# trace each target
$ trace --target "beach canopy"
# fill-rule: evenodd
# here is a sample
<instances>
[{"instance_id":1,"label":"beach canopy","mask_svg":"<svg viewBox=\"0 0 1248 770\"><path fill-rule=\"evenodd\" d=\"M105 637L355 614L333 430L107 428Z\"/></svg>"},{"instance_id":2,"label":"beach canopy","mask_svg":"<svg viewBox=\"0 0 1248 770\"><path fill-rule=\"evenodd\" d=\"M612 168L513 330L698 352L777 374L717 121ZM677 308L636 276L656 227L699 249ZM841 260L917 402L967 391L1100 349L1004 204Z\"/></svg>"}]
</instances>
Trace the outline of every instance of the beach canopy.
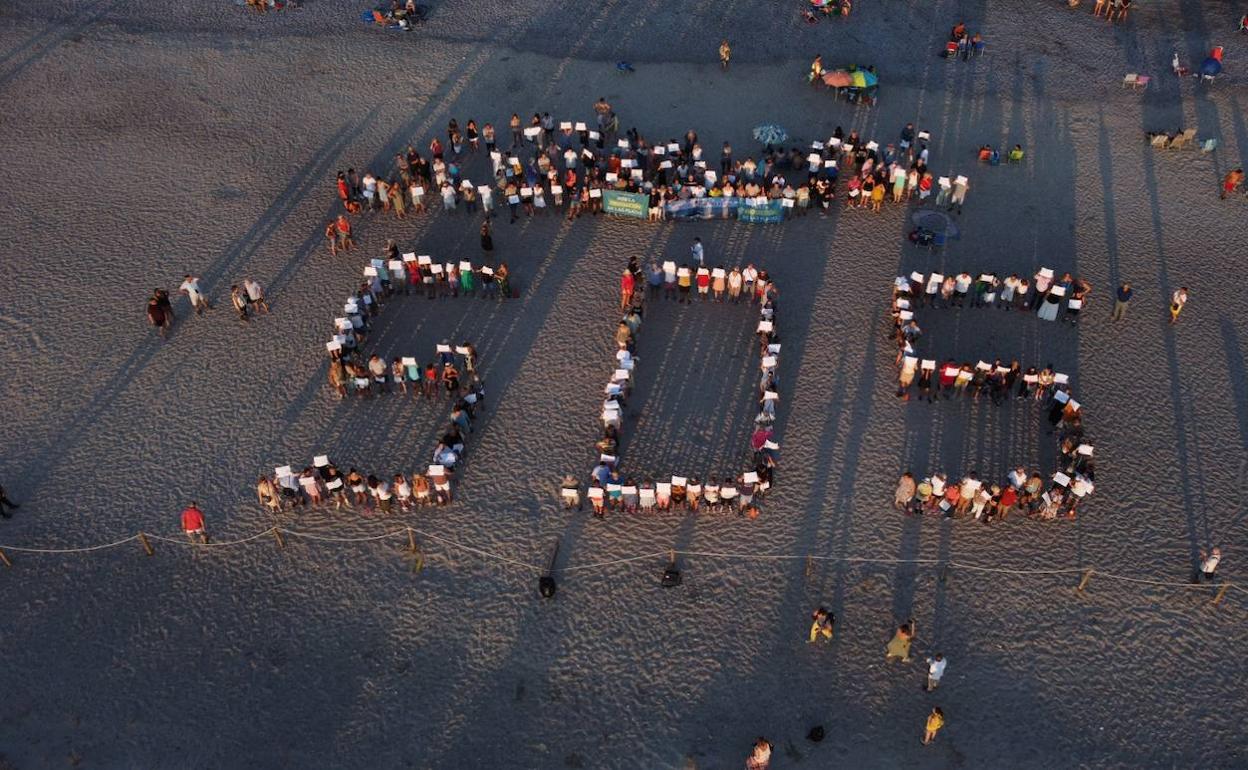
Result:
<instances>
[{"instance_id":1,"label":"beach canopy","mask_svg":"<svg viewBox=\"0 0 1248 770\"><path fill-rule=\"evenodd\" d=\"M830 87L837 88L851 86L853 82L850 73L844 70L837 70L825 73L822 77L824 84Z\"/></svg>"},{"instance_id":2,"label":"beach canopy","mask_svg":"<svg viewBox=\"0 0 1248 770\"><path fill-rule=\"evenodd\" d=\"M878 85L878 77L872 72L861 69L857 69L848 73L851 79L851 87L863 88L874 87Z\"/></svg>"},{"instance_id":3,"label":"beach canopy","mask_svg":"<svg viewBox=\"0 0 1248 770\"><path fill-rule=\"evenodd\" d=\"M769 145L780 144L788 139L788 132L782 127L775 124L764 124L758 126L753 129L753 135L755 139L761 143Z\"/></svg>"}]
</instances>

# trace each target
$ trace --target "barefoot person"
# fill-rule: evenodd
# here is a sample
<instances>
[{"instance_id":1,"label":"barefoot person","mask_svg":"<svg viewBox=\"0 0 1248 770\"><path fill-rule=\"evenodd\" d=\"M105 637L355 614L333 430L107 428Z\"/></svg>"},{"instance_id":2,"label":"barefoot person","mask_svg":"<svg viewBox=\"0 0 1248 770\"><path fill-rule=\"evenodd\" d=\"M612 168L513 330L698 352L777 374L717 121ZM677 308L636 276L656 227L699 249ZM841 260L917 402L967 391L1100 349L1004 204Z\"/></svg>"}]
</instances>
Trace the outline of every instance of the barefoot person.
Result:
<instances>
[{"instance_id":1,"label":"barefoot person","mask_svg":"<svg viewBox=\"0 0 1248 770\"><path fill-rule=\"evenodd\" d=\"M926 745L930 744L935 738L940 729L942 729L945 723L943 712L940 707L933 707L927 718L925 726L925 734L922 743Z\"/></svg>"},{"instance_id":2,"label":"barefoot person","mask_svg":"<svg viewBox=\"0 0 1248 770\"><path fill-rule=\"evenodd\" d=\"M891 662L895 659L904 662L910 662L910 648L914 633L915 624L913 619L906 624L899 626L887 647L886 656L886 662Z\"/></svg>"},{"instance_id":3,"label":"barefoot person","mask_svg":"<svg viewBox=\"0 0 1248 770\"><path fill-rule=\"evenodd\" d=\"M183 511L181 515L181 522L183 530L191 541L205 544L209 541L206 532L204 515L193 500Z\"/></svg>"}]
</instances>

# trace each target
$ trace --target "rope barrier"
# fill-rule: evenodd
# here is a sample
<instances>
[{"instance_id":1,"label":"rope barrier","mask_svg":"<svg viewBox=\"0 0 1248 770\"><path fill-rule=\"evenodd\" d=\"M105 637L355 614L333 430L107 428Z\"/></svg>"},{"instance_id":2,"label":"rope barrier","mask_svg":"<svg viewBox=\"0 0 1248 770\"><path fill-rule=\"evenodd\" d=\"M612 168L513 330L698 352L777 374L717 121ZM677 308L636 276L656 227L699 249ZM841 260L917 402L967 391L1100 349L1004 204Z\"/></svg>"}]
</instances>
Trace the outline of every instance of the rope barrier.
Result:
<instances>
[{"instance_id":1,"label":"rope barrier","mask_svg":"<svg viewBox=\"0 0 1248 770\"><path fill-rule=\"evenodd\" d=\"M908 564L1021 576L1074 574L1084 573L1083 586L1093 576L1105 579L1142 585L1189 590L1219 588L1223 594L1230 589L1248 593L1248 587L1233 583L1214 584L1164 581L1116 574L1085 567L1038 569L1012 569L930 558L902 559L804 554L769 554L683 550L667 550L658 552L587 563L567 565L554 571L561 574L599 570L615 566L677 555L686 557L751 561L794 561L892 565ZM339 537L277 527L273 527L247 537L229 541L201 542L147 533L139 533L117 541L98 545L67 548L43 548L0 544L0 556L6 551L37 554L64 555L93 552L119 547L145 538L186 547L226 547L240 545L270 536L286 535L315 541L337 543L373 542L403 536L417 536L491 560L539 573L544 571L542 567L411 527L388 531L376 535L361 537ZM9 566L7 558L0 560Z\"/></svg>"}]
</instances>

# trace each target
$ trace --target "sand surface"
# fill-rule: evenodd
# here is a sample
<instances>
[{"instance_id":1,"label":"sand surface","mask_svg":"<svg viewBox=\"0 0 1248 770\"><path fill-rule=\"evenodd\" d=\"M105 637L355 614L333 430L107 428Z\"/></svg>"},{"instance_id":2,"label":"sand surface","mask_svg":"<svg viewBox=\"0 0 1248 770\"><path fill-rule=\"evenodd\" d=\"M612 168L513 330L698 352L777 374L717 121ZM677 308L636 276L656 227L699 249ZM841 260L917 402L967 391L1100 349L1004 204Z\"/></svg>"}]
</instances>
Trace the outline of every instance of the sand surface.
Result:
<instances>
[{"instance_id":1,"label":"sand surface","mask_svg":"<svg viewBox=\"0 0 1248 770\"><path fill-rule=\"evenodd\" d=\"M442 337L475 341L490 392L451 506L385 521L320 510L282 524L324 537L371 537L405 525L531 565L561 540L559 597L540 602L533 572L425 537L426 569L413 574L404 536L356 545L293 538L204 551L161 542L149 560L137 543L81 556L12 554L5 584L0 752L15 767L739 767L757 734L776 743L775 767L1244 767L1242 682L1248 674L1244 592L1212 609L1206 593L1097 579L1079 596L1076 575L1013 575L880 563L687 557L682 588L659 588L663 556L582 572L575 566L668 550L941 560L1017 569L1089 568L1170 583L1187 579L1197 549L1221 543L1228 580L1242 574L1248 403L1241 245L1248 234L1245 199L1217 200L1217 182L1248 147L1239 3L1139 2L1128 25L1112 27L1060 2L862 2L850 20L804 26L790 3L632 0L448 0L411 36L373 29L355 20L366 3L308 0L303 10L258 18L227 2L11 2L0 6L0 150L6 166L0 306L1 481L23 508L0 526L0 544L57 548L109 542L143 531L175 537L181 505L198 499L218 540L246 537L275 525L250 492L256 474L327 452L340 465L393 473L423 467L448 407L395 399L340 403L326 384L323 342L346 293L386 239L448 260L479 257L475 219L440 214L357 223L358 252L333 258L321 244L338 168L386 168L395 150L442 134L450 117L503 124L512 111L587 120L599 95L651 139L698 129L709 152L727 138L744 155L755 123L780 122L803 144L841 125L890 142L907 120L933 131L932 169L971 176L962 239L935 256L905 243L906 210L836 212L775 226L545 217L497 226L495 240L524 293L513 301L399 299L374 340L383 355L423 355ZM589 472L617 314L618 273L629 256L683 259L695 235L707 244L708 262L765 266L779 284L784 338L780 481L757 522L722 516L594 519L558 508L558 477ZM1076 522L1009 521L998 527L900 518L889 506L897 475L906 468L993 469L1046 456L1039 414L1009 406L897 402L886 302L893 275L964 267L1030 274L1042 265L1084 276L1096 289L1077 329L971 310L929 322L959 351L1035 353L1070 374L1098 448L1098 493ZM680 462L707 468L735 460L748 434L752 312L663 306L647 317L640 343L646 362L626 453L642 472ZM803 86L808 60L819 50L828 63L876 63L884 86L878 108L858 109ZM163 344L143 322L144 296L198 273L218 309L181 322ZM939 694L922 694L920 666L883 665L891 626L915 617L922 652L942 649L951 662ZM267 285L274 313L244 326L228 310L228 286L250 275ZM1210 88L1167 75L1172 50L1195 66L1213 43L1226 45L1227 73ZM934 55L958 17L989 39L986 58L950 64ZM1149 149L1142 132L1186 126L1220 143L1214 154ZM839 617L835 643L817 649L803 643L810 608L823 604ZM981 143L1028 148L1024 166L978 167L973 152ZM1109 323L1111 286L1126 279L1138 290L1125 324ZM918 745L929 706L942 705L949 724L933 747ZM1165 297L1180 284L1192 292L1180 324L1165 324ZM724 35L736 53L726 76L712 61ZM1153 75L1148 91L1120 88L1126 71ZM818 746L802 737L816 723L829 734ZM483 157L465 172L485 180Z\"/></svg>"}]
</instances>

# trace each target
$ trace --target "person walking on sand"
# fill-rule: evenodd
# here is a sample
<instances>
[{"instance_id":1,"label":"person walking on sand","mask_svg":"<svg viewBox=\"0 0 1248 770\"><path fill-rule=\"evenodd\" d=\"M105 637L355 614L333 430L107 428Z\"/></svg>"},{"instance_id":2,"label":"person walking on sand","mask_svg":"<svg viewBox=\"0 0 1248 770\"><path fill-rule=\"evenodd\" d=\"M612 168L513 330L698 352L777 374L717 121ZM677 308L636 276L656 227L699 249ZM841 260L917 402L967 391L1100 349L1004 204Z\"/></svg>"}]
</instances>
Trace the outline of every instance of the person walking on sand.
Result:
<instances>
[{"instance_id":1,"label":"person walking on sand","mask_svg":"<svg viewBox=\"0 0 1248 770\"><path fill-rule=\"evenodd\" d=\"M894 506L900 510L905 510L913 499L916 491L916 483L912 474L907 470L901 477L896 488Z\"/></svg>"},{"instance_id":2,"label":"person walking on sand","mask_svg":"<svg viewBox=\"0 0 1248 770\"><path fill-rule=\"evenodd\" d=\"M1176 323L1180 313L1188 301L1188 292L1187 287L1181 287L1173 293L1171 302L1169 307L1170 321L1172 325Z\"/></svg>"},{"instance_id":3,"label":"person walking on sand","mask_svg":"<svg viewBox=\"0 0 1248 770\"><path fill-rule=\"evenodd\" d=\"M899 626L887 646L886 653L886 662L891 662L896 659L902 662L910 662L910 649L916 625L912 619L905 624Z\"/></svg>"},{"instance_id":4,"label":"person walking on sand","mask_svg":"<svg viewBox=\"0 0 1248 770\"><path fill-rule=\"evenodd\" d=\"M242 321L249 321L248 309L249 301L247 296L242 289L236 284L231 286L231 303Z\"/></svg>"},{"instance_id":5,"label":"person walking on sand","mask_svg":"<svg viewBox=\"0 0 1248 770\"><path fill-rule=\"evenodd\" d=\"M935 690L938 686L944 673L947 662L944 658L942 653L937 652L933 657L925 658L928 665L928 671L925 689L929 692Z\"/></svg>"},{"instance_id":6,"label":"person walking on sand","mask_svg":"<svg viewBox=\"0 0 1248 770\"><path fill-rule=\"evenodd\" d=\"M154 297L148 300L146 311L146 315L150 324L155 327L160 337L164 340L167 335L168 323L168 319L164 310L157 299Z\"/></svg>"},{"instance_id":7,"label":"person walking on sand","mask_svg":"<svg viewBox=\"0 0 1248 770\"><path fill-rule=\"evenodd\" d=\"M1235 168L1227 173L1224 177L1222 183L1222 189L1220 195L1220 199L1225 200L1229 195L1234 193L1243 182L1245 175L1242 168Z\"/></svg>"},{"instance_id":8,"label":"person walking on sand","mask_svg":"<svg viewBox=\"0 0 1248 770\"><path fill-rule=\"evenodd\" d=\"M249 301L256 309L257 313L262 312L267 314L270 310L269 306L265 297L262 285L258 282L250 278L244 280L243 286L245 290Z\"/></svg>"},{"instance_id":9,"label":"person walking on sand","mask_svg":"<svg viewBox=\"0 0 1248 770\"><path fill-rule=\"evenodd\" d=\"M833 614L823 607L820 607L812 612L812 623L810 629L808 643L814 643L821 638L828 640L833 639L835 618Z\"/></svg>"},{"instance_id":10,"label":"person walking on sand","mask_svg":"<svg viewBox=\"0 0 1248 770\"><path fill-rule=\"evenodd\" d=\"M704 248L700 238L695 237L692 245L691 246L691 255L693 260L699 268L704 266Z\"/></svg>"},{"instance_id":11,"label":"person walking on sand","mask_svg":"<svg viewBox=\"0 0 1248 770\"><path fill-rule=\"evenodd\" d=\"M1127 310L1133 291L1130 283L1123 283L1117 291L1113 311L1110 319L1115 322L1123 319Z\"/></svg>"},{"instance_id":12,"label":"person walking on sand","mask_svg":"<svg viewBox=\"0 0 1248 770\"><path fill-rule=\"evenodd\" d=\"M183 511L181 515L181 522L183 530L191 541L205 544L209 541L206 532L204 515L193 500Z\"/></svg>"},{"instance_id":13,"label":"person walking on sand","mask_svg":"<svg viewBox=\"0 0 1248 770\"><path fill-rule=\"evenodd\" d=\"M200 287L198 278L186 273L183 283L179 285L179 292L187 296L196 314L202 314L204 310L211 309L209 301L206 295Z\"/></svg>"},{"instance_id":14,"label":"person walking on sand","mask_svg":"<svg viewBox=\"0 0 1248 770\"><path fill-rule=\"evenodd\" d=\"M731 48L727 40L725 39L721 41L718 49L720 62L722 70L726 71L729 65L731 56Z\"/></svg>"},{"instance_id":15,"label":"person walking on sand","mask_svg":"<svg viewBox=\"0 0 1248 770\"><path fill-rule=\"evenodd\" d=\"M749 756L746 761L746 770L767 770L770 766L770 761L773 747L765 738L760 736L754 745Z\"/></svg>"},{"instance_id":16,"label":"person walking on sand","mask_svg":"<svg viewBox=\"0 0 1248 770\"><path fill-rule=\"evenodd\" d=\"M945 724L943 713L940 707L933 707L926 720L924 737L922 741L923 745L928 745L934 740L938 732Z\"/></svg>"}]
</instances>

